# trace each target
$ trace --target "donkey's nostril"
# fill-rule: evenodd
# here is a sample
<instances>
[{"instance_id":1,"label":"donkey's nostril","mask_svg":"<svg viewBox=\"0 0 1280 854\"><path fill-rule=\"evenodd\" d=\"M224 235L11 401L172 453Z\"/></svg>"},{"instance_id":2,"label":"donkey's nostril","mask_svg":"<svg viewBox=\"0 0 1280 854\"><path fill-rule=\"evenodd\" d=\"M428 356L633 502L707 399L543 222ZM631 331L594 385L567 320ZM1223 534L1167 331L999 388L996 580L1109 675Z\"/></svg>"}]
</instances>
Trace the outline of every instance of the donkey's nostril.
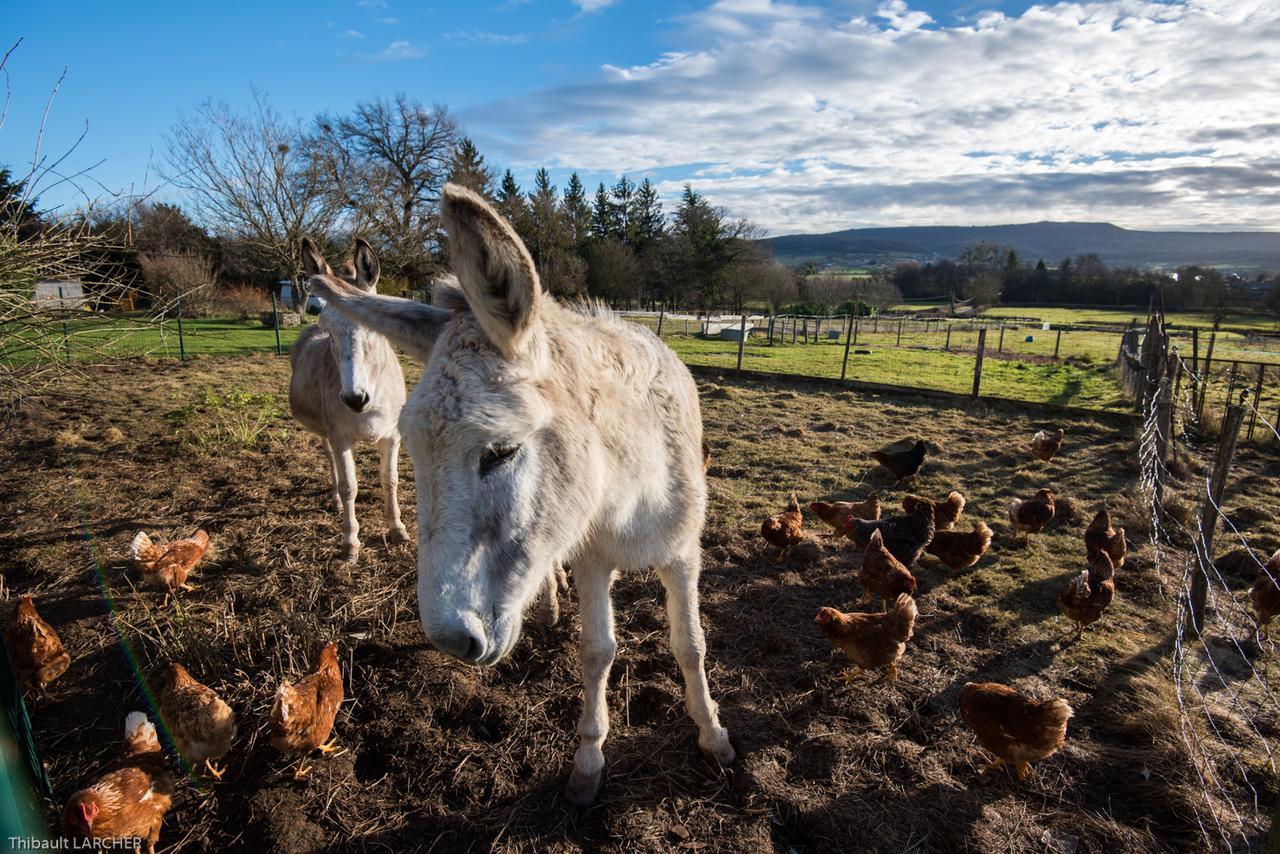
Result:
<instances>
[{"instance_id":1,"label":"donkey's nostril","mask_svg":"<svg viewBox=\"0 0 1280 854\"><path fill-rule=\"evenodd\" d=\"M431 641L440 651L469 663L475 663L481 658L486 650L486 644L483 638L463 628L444 632L431 636Z\"/></svg>"},{"instance_id":2,"label":"donkey's nostril","mask_svg":"<svg viewBox=\"0 0 1280 854\"><path fill-rule=\"evenodd\" d=\"M343 402L351 409L356 412L360 412L367 406L369 399L368 393L361 391L343 392L340 396Z\"/></svg>"}]
</instances>

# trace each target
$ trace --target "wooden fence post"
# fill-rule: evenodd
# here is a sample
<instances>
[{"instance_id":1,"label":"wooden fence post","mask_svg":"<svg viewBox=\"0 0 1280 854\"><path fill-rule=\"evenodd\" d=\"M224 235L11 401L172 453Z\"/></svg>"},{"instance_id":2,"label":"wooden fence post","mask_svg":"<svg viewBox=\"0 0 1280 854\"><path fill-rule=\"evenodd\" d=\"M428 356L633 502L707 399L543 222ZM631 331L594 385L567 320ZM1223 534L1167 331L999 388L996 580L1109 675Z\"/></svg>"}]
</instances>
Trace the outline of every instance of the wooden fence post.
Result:
<instances>
[{"instance_id":1,"label":"wooden fence post","mask_svg":"<svg viewBox=\"0 0 1280 854\"><path fill-rule=\"evenodd\" d=\"M274 287L271 292L272 313L273 317L273 324L275 336L276 355L282 355L282 349L280 335L280 329L278 309L277 298Z\"/></svg>"},{"instance_id":2,"label":"wooden fence post","mask_svg":"<svg viewBox=\"0 0 1280 854\"><path fill-rule=\"evenodd\" d=\"M796 317L791 317L792 335L792 344L796 344L796 338L798 325Z\"/></svg>"},{"instance_id":3,"label":"wooden fence post","mask_svg":"<svg viewBox=\"0 0 1280 854\"><path fill-rule=\"evenodd\" d=\"M999 330L998 348L998 352L1003 353L1003 342L1005 330L1005 326L1001 323Z\"/></svg>"},{"instance_id":4,"label":"wooden fence post","mask_svg":"<svg viewBox=\"0 0 1280 854\"><path fill-rule=\"evenodd\" d=\"M1192 328L1192 363L1191 367L1193 372L1198 372L1198 357L1199 353L1198 342L1198 327Z\"/></svg>"},{"instance_id":5,"label":"wooden fence post","mask_svg":"<svg viewBox=\"0 0 1280 854\"><path fill-rule=\"evenodd\" d=\"M688 317L685 317L684 322L684 337L687 338L689 337L689 322ZM772 341L769 342L772 343Z\"/></svg>"},{"instance_id":6,"label":"wooden fence post","mask_svg":"<svg viewBox=\"0 0 1280 854\"><path fill-rule=\"evenodd\" d=\"M661 338L665 309L665 303L660 306L659 316L657 326L657 337Z\"/></svg>"},{"instance_id":7,"label":"wooden fence post","mask_svg":"<svg viewBox=\"0 0 1280 854\"><path fill-rule=\"evenodd\" d=\"M949 323L946 330L946 340L944 346L945 351L949 352L950 348L951 330L951 326Z\"/></svg>"},{"instance_id":8,"label":"wooden fence post","mask_svg":"<svg viewBox=\"0 0 1280 854\"><path fill-rule=\"evenodd\" d=\"M851 317L846 334L846 338L844 350L841 374L841 381L846 380L847 370L847 366L855 325L854 319Z\"/></svg>"},{"instance_id":9,"label":"wooden fence post","mask_svg":"<svg viewBox=\"0 0 1280 854\"><path fill-rule=\"evenodd\" d=\"M1208 567L1212 565L1212 555L1213 541L1219 514L1217 509L1221 504L1227 475L1236 449L1239 429L1243 418L1244 407L1239 404L1229 404L1209 485L1208 493L1202 506L1200 523L1201 541L1197 550L1197 567L1193 573L1185 631L1194 637L1199 637L1204 618L1208 583Z\"/></svg>"},{"instance_id":10,"label":"wooden fence post","mask_svg":"<svg viewBox=\"0 0 1280 854\"><path fill-rule=\"evenodd\" d=\"M1230 407L1233 391L1234 393L1237 377L1238 365L1238 361L1233 361L1230 372L1227 393L1224 399L1224 414L1221 426L1225 431L1226 421L1226 410Z\"/></svg>"},{"instance_id":11,"label":"wooden fence post","mask_svg":"<svg viewBox=\"0 0 1280 854\"><path fill-rule=\"evenodd\" d=\"M1060 345L1062 337L1062 330L1059 328L1057 332L1054 355L1053 357L1056 361L1059 357Z\"/></svg>"},{"instance_id":12,"label":"wooden fence post","mask_svg":"<svg viewBox=\"0 0 1280 854\"><path fill-rule=\"evenodd\" d=\"M1265 369L1265 363L1258 363L1258 376L1253 395L1254 405L1253 403L1246 440L1252 441L1253 433L1257 417L1257 402L1261 400Z\"/></svg>"},{"instance_id":13,"label":"wooden fence post","mask_svg":"<svg viewBox=\"0 0 1280 854\"><path fill-rule=\"evenodd\" d=\"M854 326L853 337L853 344L856 345L860 328L860 318L855 317L853 322Z\"/></svg>"},{"instance_id":14,"label":"wooden fence post","mask_svg":"<svg viewBox=\"0 0 1280 854\"><path fill-rule=\"evenodd\" d=\"M901 338L902 334L903 322L901 318L898 323L896 345L894 346L901 347Z\"/></svg>"},{"instance_id":15,"label":"wooden fence post","mask_svg":"<svg viewBox=\"0 0 1280 854\"><path fill-rule=\"evenodd\" d=\"M979 396L981 375L985 348L985 344L987 329L984 327L979 330L977 348L972 394L972 398L976 400Z\"/></svg>"},{"instance_id":16,"label":"wooden fence post","mask_svg":"<svg viewBox=\"0 0 1280 854\"><path fill-rule=\"evenodd\" d=\"M176 301L176 313L181 361L186 361L185 342L185 337L182 319L182 301L180 296Z\"/></svg>"},{"instance_id":17,"label":"wooden fence post","mask_svg":"<svg viewBox=\"0 0 1280 854\"><path fill-rule=\"evenodd\" d=\"M747 332L746 330L747 314L744 313L741 317L740 338L737 359L737 372L741 374L744 349Z\"/></svg>"},{"instance_id":18,"label":"wooden fence post","mask_svg":"<svg viewBox=\"0 0 1280 854\"><path fill-rule=\"evenodd\" d=\"M1159 401L1157 405L1157 434L1156 438L1157 464L1155 471L1156 506L1161 508L1162 502L1168 451L1172 429L1172 418L1173 406L1170 377L1166 376L1161 377L1159 387Z\"/></svg>"}]
</instances>

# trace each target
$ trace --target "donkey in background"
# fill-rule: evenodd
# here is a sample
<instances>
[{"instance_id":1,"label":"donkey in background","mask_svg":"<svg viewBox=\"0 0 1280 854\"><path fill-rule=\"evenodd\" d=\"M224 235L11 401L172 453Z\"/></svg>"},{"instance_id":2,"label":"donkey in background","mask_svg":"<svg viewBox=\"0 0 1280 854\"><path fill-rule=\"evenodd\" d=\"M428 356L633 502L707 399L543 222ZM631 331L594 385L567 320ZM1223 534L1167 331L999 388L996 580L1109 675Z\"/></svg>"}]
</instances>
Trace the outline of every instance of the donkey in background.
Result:
<instances>
[{"instance_id":1,"label":"donkey in background","mask_svg":"<svg viewBox=\"0 0 1280 854\"><path fill-rule=\"evenodd\" d=\"M436 306L379 295L332 275L316 275L310 284L336 311L386 335L426 366L401 415L401 430L414 465L418 514L418 600L424 632L438 649L470 663L493 666L511 650L520 634L524 612L560 562L572 564L580 602L584 706L577 730L580 740L565 794L574 804L589 804L598 794L604 767L603 745L609 726L605 689L617 646L610 589L616 570L642 571L653 565L666 591L672 650L684 676L687 710L699 729L699 746L722 764L736 757L709 691L704 667L705 643L698 608L698 582L706 501L699 394L687 368L654 334L599 310L571 311L543 294L533 260L509 223L477 195L451 183L443 189L441 212L458 285L436 284Z\"/></svg>"},{"instance_id":2,"label":"donkey in background","mask_svg":"<svg viewBox=\"0 0 1280 854\"><path fill-rule=\"evenodd\" d=\"M310 431L320 436L329 459L333 485L331 497L343 520L342 558L354 564L360 551L359 528L355 510L357 483L353 447L358 441L376 442L380 456L379 472L389 541L406 542L410 537L402 522L398 502L398 454L401 441L397 424L405 399L405 382L399 362L386 337L355 323L339 311L326 307L315 324L306 329L290 349L291 377L289 397L291 413ZM340 281L358 293L375 294L380 266L370 245L357 239L353 262L347 263ZM306 240L302 251L306 275L338 278L311 241Z\"/></svg>"}]
</instances>

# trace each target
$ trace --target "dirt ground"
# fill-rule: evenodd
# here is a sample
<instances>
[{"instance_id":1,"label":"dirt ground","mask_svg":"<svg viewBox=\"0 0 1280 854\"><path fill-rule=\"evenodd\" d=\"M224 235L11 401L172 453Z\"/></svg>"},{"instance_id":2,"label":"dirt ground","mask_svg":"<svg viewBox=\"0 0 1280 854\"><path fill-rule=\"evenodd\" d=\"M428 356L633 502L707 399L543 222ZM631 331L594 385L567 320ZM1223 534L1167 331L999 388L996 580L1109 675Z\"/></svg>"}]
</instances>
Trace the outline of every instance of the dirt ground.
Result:
<instances>
[{"instance_id":1,"label":"dirt ground","mask_svg":"<svg viewBox=\"0 0 1280 854\"><path fill-rule=\"evenodd\" d=\"M702 591L710 683L740 756L734 768L720 770L700 755L668 641L661 586L651 573L623 576L615 586L619 649L610 682L606 780L598 804L580 811L562 798L580 705L573 593L558 626L528 625L512 656L485 672L452 661L426 645L416 618L414 547L384 543L373 449L361 453L359 508L365 548L355 568L336 563L340 521L327 505L328 469L315 438L300 431L286 414L287 360L264 356L177 363L137 361L93 370L50 407L12 421L0 462L0 560L5 598L30 591L74 657L72 668L32 710L38 742L57 793L49 814L116 753L126 712L150 707L150 688L166 658L178 659L237 709L241 733L223 782L211 787L188 774L166 821L160 850L621 850L1100 851L1203 850L1201 799L1179 737L1167 669L1173 590L1149 562L1132 427L1117 419L1049 421L1017 409L864 396L810 386L700 379L712 463ZM804 501L862 496L873 487L893 510L906 490L868 467L866 452L908 436L926 439L932 453L910 491L939 496L956 487L969 498L961 529L982 518L996 530L992 551L972 570L956 574L925 560L920 577L920 617L894 685L835 681L846 664L812 622L819 606L855 607L859 556L807 517L810 539L777 565L756 533L762 516L781 510L793 488ZM957 693L970 680L1001 680L1033 694L1063 696L1075 709L1065 748L1020 783L1006 775L981 776L986 757L957 716ZM348 688L335 731L345 749L298 782L266 737L267 712L280 678L299 674L327 639L338 639ZM1103 504L1130 530L1131 559L1117 575L1117 602L1078 643L1058 613L1057 594L1084 566L1083 528ZM123 556L136 529L183 536L201 526L217 548L194 578L202 587L163 609L160 594L141 588ZM1059 519L1027 545L1011 543L1006 506L1043 485L1060 495ZM1068 432L1063 452L1051 465L1028 461L1025 450L1035 430L1060 425ZM403 459L401 496L407 525L415 529L412 466ZM1247 449L1238 464L1274 473L1275 456ZM1239 780L1274 798L1275 785L1252 763L1257 779ZM1263 540L1280 538L1276 517L1262 515ZM1245 825L1240 832L1256 846L1264 829Z\"/></svg>"}]
</instances>

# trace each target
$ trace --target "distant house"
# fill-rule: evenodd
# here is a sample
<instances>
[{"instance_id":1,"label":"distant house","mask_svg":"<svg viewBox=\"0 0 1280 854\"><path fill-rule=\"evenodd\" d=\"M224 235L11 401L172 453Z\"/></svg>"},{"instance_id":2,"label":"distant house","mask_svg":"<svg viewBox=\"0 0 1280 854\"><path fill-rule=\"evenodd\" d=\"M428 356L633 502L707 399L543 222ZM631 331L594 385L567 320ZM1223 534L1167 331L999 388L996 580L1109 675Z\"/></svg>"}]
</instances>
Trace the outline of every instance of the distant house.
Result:
<instances>
[{"instance_id":1,"label":"distant house","mask_svg":"<svg viewBox=\"0 0 1280 854\"><path fill-rule=\"evenodd\" d=\"M83 308L87 303L82 284L75 281L40 281L36 283L33 300L39 307L47 309L72 309Z\"/></svg>"}]
</instances>

